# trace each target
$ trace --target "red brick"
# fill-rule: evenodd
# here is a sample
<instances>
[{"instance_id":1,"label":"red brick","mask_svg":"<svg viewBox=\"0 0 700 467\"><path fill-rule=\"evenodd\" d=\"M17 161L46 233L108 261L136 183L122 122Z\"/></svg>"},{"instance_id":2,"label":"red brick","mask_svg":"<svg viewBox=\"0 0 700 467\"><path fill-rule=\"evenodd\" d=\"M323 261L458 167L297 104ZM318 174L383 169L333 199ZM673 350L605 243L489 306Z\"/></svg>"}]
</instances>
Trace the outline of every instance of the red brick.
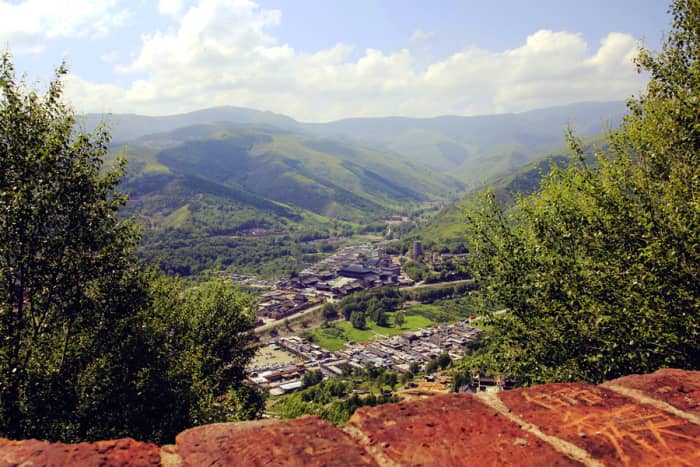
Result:
<instances>
[{"instance_id":1,"label":"red brick","mask_svg":"<svg viewBox=\"0 0 700 467\"><path fill-rule=\"evenodd\" d=\"M222 465L233 465L252 466L263 465L286 466L355 465L377 465L364 449L358 446L344 433L331 424L316 417L306 417L294 420L249 422L207 425L187 430L176 437L177 451L183 462L183 466Z\"/></svg>"},{"instance_id":2,"label":"red brick","mask_svg":"<svg viewBox=\"0 0 700 467\"><path fill-rule=\"evenodd\" d=\"M611 385L620 386L636 390L651 398L665 402L677 408L700 416L700 371L687 371L675 369L663 369L654 373L645 375L631 375L616 379L604 384L603 386Z\"/></svg>"},{"instance_id":3,"label":"red brick","mask_svg":"<svg viewBox=\"0 0 700 467\"><path fill-rule=\"evenodd\" d=\"M581 384L548 384L525 389L503 392L498 395L512 413L537 426L545 433L558 437L586 450L592 457L609 465L700 465L700 426L651 406L642 404L634 400L603 388Z\"/></svg>"},{"instance_id":4,"label":"red brick","mask_svg":"<svg viewBox=\"0 0 700 467\"><path fill-rule=\"evenodd\" d=\"M125 466L129 465L154 466L160 465L160 448L154 444L139 442L132 439L124 439L91 443L67 444L34 440L12 441L0 438L0 465L61 465L84 466Z\"/></svg>"},{"instance_id":5,"label":"red brick","mask_svg":"<svg viewBox=\"0 0 700 467\"><path fill-rule=\"evenodd\" d=\"M380 457L404 465L555 465L579 465L534 436L521 430L517 425L468 394L453 394L400 404L388 404L372 408L362 408L353 415L346 430L361 432L368 447Z\"/></svg>"},{"instance_id":6,"label":"red brick","mask_svg":"<svg viewBox=\"0 0 700 467\"><path fill-rule=\"evenodd\" d=\"M476 398L468 395L444 395L418 401L360 409L341 430L315 417L287 420L208 425L187 430L177 437L177 445L160 447L130 439L75 444L51 443L36 440L12 441L0 438L0 465L158 465L161 461L168 465L378 465L539 465L575 464L560 451L589 464L595 459L607 465L700 465L700 425L698 421L698 393L700 389L700 372L662 370L650 375L631 375L598 387L581 384L549 384Z\"/></svg>"}]
</instances>

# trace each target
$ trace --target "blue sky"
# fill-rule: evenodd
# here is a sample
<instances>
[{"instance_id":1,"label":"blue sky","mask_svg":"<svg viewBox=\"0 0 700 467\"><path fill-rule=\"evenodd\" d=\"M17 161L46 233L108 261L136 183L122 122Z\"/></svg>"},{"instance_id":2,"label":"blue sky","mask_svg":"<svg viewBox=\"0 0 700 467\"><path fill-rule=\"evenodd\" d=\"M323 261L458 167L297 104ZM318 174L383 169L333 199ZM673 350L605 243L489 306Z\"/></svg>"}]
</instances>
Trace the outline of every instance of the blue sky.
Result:
<instances>
[{"instance_id":1,"label":"blue sky","mask_svg":"<svg viewBox=\"0 0 700 467\"><path fill-rule=\"evenodd\" d=\"M580 101L624 99L643 90L644 77L637 75L631 62L640 38L650 48L658 48L662 32L668 28L667 3L658 0L570 1L458 1L374 0L334 1L288 0L132 0L0 0L0 43L12 52L18 71L27 72L30 81L45 80L64 56L72 70L65 91L78 111L125 112L161 115L218 105L244 106L284 113L303 121L322 121L353 116L479 114L513 112Z\"/></svg>"}]
</instances>

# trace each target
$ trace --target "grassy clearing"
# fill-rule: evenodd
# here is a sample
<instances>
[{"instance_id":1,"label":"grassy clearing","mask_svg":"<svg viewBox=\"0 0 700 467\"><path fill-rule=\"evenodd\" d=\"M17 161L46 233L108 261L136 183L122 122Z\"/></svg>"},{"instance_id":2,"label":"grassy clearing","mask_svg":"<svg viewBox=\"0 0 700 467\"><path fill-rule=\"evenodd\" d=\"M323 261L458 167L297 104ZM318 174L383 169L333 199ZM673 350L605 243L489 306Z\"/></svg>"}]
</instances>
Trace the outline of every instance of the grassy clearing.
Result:
<instances>
[{"instance_id":1,"label":"grassy clearing","mask_svg":"<svg viewBox=\"0 0 700 467\"><path fill-rule=\"evenodd\" d=\"M166 227L177 228L182 227L185 223L192 215L189 204L186 204L170 213L167 217L162 220L162 225Z\"/></svg>"},{"instance_id":2,"label":"grassy clearing","mask_svg":"<svg viewBox=\"0 0 700 467\"><path fill-rule=\"evenodd\" d=\"M346 347L346 342L351 341L362 343L407 332L419 330L438 323L448 323L463 319L474 313L472 298L468 296L452 299L442 300L429 304L417 304L409 306L403 309L405 313L405 323L399 328L394 323L395 311L387 313L389 320L389 327L382 327L367 319L367 329L360 330L353 328L349 321L335 321L331 327L314 329L305 332L306 335L311 337L316 344L330 351L335 351Z\"/></svg>"},{"instance_id":3,"label":"grassy clearing","mask_svg":"<svg viewBox=\"0 0 700 467\"><path fill-rule=\"evenodd\" d=\"M406 332L415 331L429 326L435 322L421 315L412 315L407 313L404 324L399 328L393 322L394 313L388 313L390 320L390 327L384 327L376 325L376 323L368 321L366 329L360 330L353 328L349 322L345 321L341 321L335 322L333 327L329 328L318 328L311 331L314 342L318 345L330 351L338 350L345 347L346 342L351 341L362 343L385 337L396 335Z\"/></svg>"},{"instance_id":4,"label":"grassy clearing","mask_svg":"<svg viewBox=\"0 0 700 467\"><path fill-rule=\"evenodd\" d=\"M170 169L166 166L158 162L154 159L146 159L145 164L143 168L143 173L151 175L155 174L164 173L171 173Z\"/></svg>"}]
</instances>

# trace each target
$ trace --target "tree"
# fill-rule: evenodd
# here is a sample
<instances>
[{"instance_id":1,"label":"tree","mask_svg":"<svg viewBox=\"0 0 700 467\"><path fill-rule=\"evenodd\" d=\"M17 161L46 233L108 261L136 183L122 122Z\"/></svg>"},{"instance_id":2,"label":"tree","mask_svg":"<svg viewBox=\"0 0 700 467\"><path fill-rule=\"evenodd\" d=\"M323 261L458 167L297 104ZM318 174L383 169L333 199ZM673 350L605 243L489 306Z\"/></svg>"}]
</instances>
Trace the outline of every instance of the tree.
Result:
<instances>
[{"instance_id":1,"label":"tree","mask_svg":"<svg viewBox=\"0 0 700 467\"><path fill-rule=\"evenodd\" d=\"M673 26L659 55L643 49L637 60L638 69L650 72L650 80L645 93L629 102L630 114L619 129L611 134L609 153L596 152L596 164L587 163L580 140L568 135L575 158L567 169L553 168L535 195L519 199L514 209L504 210L489 192L481 205L468 216L474 270L481 289L484 309L507 308L510 312L491 317L492 330L485 335L484 344L468 361L473 368L520 376L526 382L577 380L596 382L634 372L647 372L666 366L697 368L700 363L700 254L697 244L700 233L700 211L696 197L700 189L700 99L700 6L696 1L678 0L672 3Z\"/></svg>"},{"instance_id":2,"label":"tree","mask_svg":"<svg viewBox=\"0 0 700 467\"><path fill-rule=\"evenodd\" d=\"M392 371L385 371L380 378L380 384L384 386L389 386L392 390L398 382L398 376L396 372Z\"/></svg>"},{"instance_id":3,"label":"tree","mask_svg":"<svg viewBox=\"0 0 700 467\"><path fill-rule=\"evenodd\" d=\"M376 315L376 319L375 321L378 326L387 327L389 326L388 318L386 313L382 308L378 309Z\"/></svg>"},{"instance_id":4,"label":"tree","mask_svg":"<svg viewBox=\"0 0 700 467\"><path fill-rule=\"evenodd\" d=\"M229 415L227 419L233 421L242 421L253 420L261 418L264 412L265 406L265 402L267 395L266 391L258 387L242 384L232 388L228 393L225 407Z\"/></svg>"},{"instance_id":5,"label":"tree","mask_svg":"<svg viewBox=\"0 0 700 467\"><path fill-rule=\"evenodd\" d=\"M394 318L394 323L400 328L402 327L405 322L405 312L402 310L400 310L395 313Z\"/></svg>"},{"instance_id":6,"label":"tree","mask_svg":"<svg viewBox=\"0 0 700 467\"><path fill-rule=\"evenodd\" d=\"M379 301L376 296L369 299L366 305L365 311L365 315L371 320L377 322L380 311L383 311Z\"/></svg>"},{"instance_id":7,"label":"tree","mask_svg":"<svg viewBox=\"0 0 700 467\"><path fill-rule=\"evenodd\" d=\"M437 360L438 364L441 369L445 369L446 368L452 363L452 359L451 358L447 352L442 352L439 356Z\"/></svg>"},{"instance_id":8,"label":"tree","mask_svg":"<svg viewBox=\"0 0 700 467\"><path fill-rule=\"evenodd\" d=\"M337 319L339 315L338 307L335 303L327 302L322 306L322 312L323 316L326 321L331 321Z\"/></svg>"},{"instance_id":9,"label":"tree","mask_svg":"<svg viewBox=\"0 0 700 467\"><path fill-rule=\"evenodd\" d=\"M311 370L304 373L302 377L302 383L304 387L308 387L313 386L320 383L323 379L323 373L319 370Z\"/></svg>"},{"instance_id":10,"label":"tree","mask_svg":"<svg viewBox=\"0 0 700 467\"><path fill-rule=\"evenodd\" d=\"M110 328L117 332L129 328L145 297L131 254L139 237L132 223L118 221L117 212L127 199L115 190L126 165L119 159L114 167L103 171L102 162L110 140L103 126L92 135L75 133L76 117L61 101L62 89L61 78L66 72L65 66L59 67L45 95L25 91L24 83L17 81L9 53L4 53L0 65L0 332L5 337L0 344L0 417L3 434L15 437L46 429L50 433L74 430L69 426L50 426L39 419L68 418L77 398L84 372L119 371L112 367L114 359L127 358L118 352L129 350L106 334Z\"/></svg>"},{"instance_id":11,"label":"tree","mask_svg":"<svg viewBox=\"0 0 700 467\"><path fill-rule=\"evenodd\" d=\"M194 287L144 270L133 254L140 235L132 222L120 220L117 212L127 199L116 190L126 165L119 157L113 167L103 167L110 136L103 126L93 134L78 132L74 113L61 102L64 66L59 67L44 96L25 89L24 82L17 82L9 54L3 54L0 71L0 336L0 437L79 441L129 436L148 441L171 442L179 431L196 424L239 417L243 409L228 410L216 401L230 389L239 390L245 366L253 354L251 298L220 282L199 284Z\"/></svg>"},{"instance_id":12,"label":"tree","mask_svg":"<svg viewBox=\"0 0 700 467\"><path fill-rule=\"evenodd\" d=\"M361 330L366 328L366 318L364 312L360 311L353 311L350 317L350 321L353 327L357 329Z\"/></svg>"},{"instance_id":13,"label":"tree","mask_svg":"<svg viewBox=\"0 0 700 467\"><path fill-rule=\"evenodd\" d=\"M183 297L181 306L175 307L179 314L174 321L169 321L170 326L177 325L180 333L177 339L182 348L181 361L185 361L187 366L186 371L196 376L195 385L203 391L199 399L214 398L225 393L229 388L242 382L245 376L245 366L255 353L256 349L253 345L252 323L254 319L251 297L240 293L228 284L220 280L202 283L187 289L179 295Z\"/></svg>"},{"instance_id":14,"label":"tree","mask_svg":"<svg viewBox=\"0 0 700 467\"><path fill-rule=\"evenodd\" d=\"M436 372L440 367L440 365L437 359L433 359L428 362L425 366L424 370L425 374L431 374Z\"/></svg>"}]
</instances>

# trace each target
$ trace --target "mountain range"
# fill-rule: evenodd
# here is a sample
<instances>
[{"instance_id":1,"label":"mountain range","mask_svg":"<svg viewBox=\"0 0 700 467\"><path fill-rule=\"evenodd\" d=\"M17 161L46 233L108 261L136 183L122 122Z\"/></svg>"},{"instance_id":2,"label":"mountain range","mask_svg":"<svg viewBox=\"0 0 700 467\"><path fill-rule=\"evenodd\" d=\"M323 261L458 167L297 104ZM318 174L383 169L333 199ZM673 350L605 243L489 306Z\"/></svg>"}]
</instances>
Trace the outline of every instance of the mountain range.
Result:
<instances>
[{"instance_id":1,"label":"mountain range","mask_svg":"<svg viewBox=\"0 0 700 467\"><path fill-rule=\"evenodd\" d=\"M423 222L411 231L407 240L423 240L426 248L430 249L438 245L444 248L460 251L465 248L466 231L465 218L466 214L470 209L474 209L482 200L483 190L473 190L465 193L462 198L445 206L427 222ZM489 189L505 209L511 208L516 202L517 196L526 196L536 191L540 186L541 181L551 170L555 166L563 169L572 164L570 149L562 147L538 158L504 175L490 179L488 185ZM595 154L600 152L607 153L609 143L603 134L581 139L584 159L589 166L594 166L598 164Z\"/></svg>"},{"instance_id":2,"label":"mountain range","mask_svg":"<svg viewBox=\"0 0 700 467\"><path fill-rule=\"evenodd\" d=\"M572 125L580 136L591 136L617 124L624 114L623 102L577 104L516 114L469 117L447 116L432 118L357 118L325 123L302 123L283 115L243 108L219 107L173 116L159 117L119 114L106 117L114 140L110 155L125 154L129 162L129 172L123 186L131 195L126 212L142 219L147 230L144 243L154 251L177 257L178 248L191 248L195 257L210 243L226 241L255 229L292 235L320 230L329 235L375 222L393 213L407 213L429 202L453 200L487 180L502 177L562 146L565 125ZM93 114L83 117L84 128L92 128L105 117Z\"/></svg>"},{"instance_id":3,"label":"mountain range","mask_svg":"<svg viewBox=\"0 0 700 467\"><path fill-rule=\"evenodd\" d=\"M396 154L408 161L425 165L437 171L451 174L469 187L478 186L489 178L505 174L538 157L562 146L564 130L567 126L573 127L578 135L583 137L594 136L609 128L615 127L626 112L624 102L587 102L517 113L477 116L442 116L431 118L388 117L378 118L353 118L324 123L302 123L284 115L236 107L217 107L174 116L153 117L125 114L109 115L114 143L123 143L151 134L169 132L180 128L213 123L226 123L272 127L290 132L325 138L351 145L358 145ZM86 127L93 128L104 116L91 114L86 116Z\"/></svg>"}]
</instances>

